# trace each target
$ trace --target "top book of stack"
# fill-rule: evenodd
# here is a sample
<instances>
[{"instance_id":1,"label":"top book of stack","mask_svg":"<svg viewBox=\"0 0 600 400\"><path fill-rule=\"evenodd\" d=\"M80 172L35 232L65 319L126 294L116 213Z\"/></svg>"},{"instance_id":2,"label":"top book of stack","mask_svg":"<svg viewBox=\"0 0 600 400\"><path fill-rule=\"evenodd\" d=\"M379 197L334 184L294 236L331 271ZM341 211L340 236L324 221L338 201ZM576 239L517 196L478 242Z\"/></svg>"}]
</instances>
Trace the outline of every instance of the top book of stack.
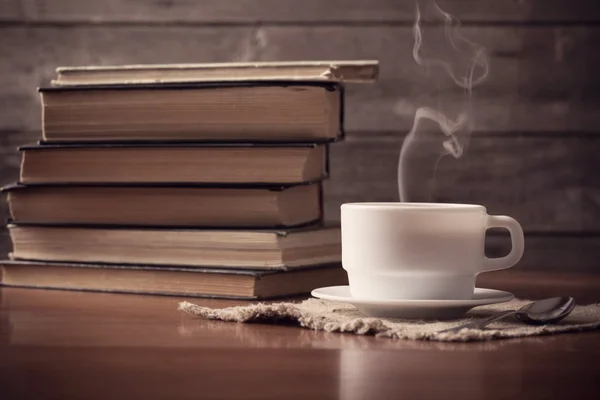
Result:
<instances>
[{"instance_id":1,"label":"top book of stack","mask_svg":"<svg viewBox=\"0 0 600 400\"><path fill-rule=\"evenodd\" d=\"M62 87L88 85L125 85L212 82L276 81L368 83L375 81L379 73L379 62L375 60L348 60L346 61L300 61L278 62L228 63L179 64L161 64L110 66L88 66L60 67L56 69L57 78L51 81L53 87Z\"/></svg>"},{"instance_id":2,"label":"top book of stack","mask_svg":"<svg viewBox=\"0 0 600 400\"><path fill-rule=\"evenodd\" d=\"M47 142L105 142L128 141L232 142L325 142L340 139L343 135L343 84L349 82L371 82L377 79L379 67L378 61L307 61L292 62L150 65L75 67L60 67L50 87L40 89L43 108L43 140Z\"/></svg>"}]
</instances>

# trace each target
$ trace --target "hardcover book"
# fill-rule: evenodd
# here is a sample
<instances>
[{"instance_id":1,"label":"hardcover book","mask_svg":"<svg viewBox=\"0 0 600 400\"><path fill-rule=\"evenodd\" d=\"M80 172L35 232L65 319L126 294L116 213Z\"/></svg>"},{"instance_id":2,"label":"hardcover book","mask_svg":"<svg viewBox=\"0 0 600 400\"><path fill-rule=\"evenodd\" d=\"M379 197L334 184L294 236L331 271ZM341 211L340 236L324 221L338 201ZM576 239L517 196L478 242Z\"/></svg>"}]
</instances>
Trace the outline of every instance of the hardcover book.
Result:
<instances>
[{"instance_id":1,"label":"hardcover book","mask_svg":"<svg viewBox=\"0 0 600 400\"><path fill-rule=\"evenodd\" d=\"M68 141L172 141L253 142L257 141L302 142L335 141L343 136L343 86L335 83L277 82L222 82L176 85L141 85L50 87L40 89L42 108L42 137L47 142Z\"/></svg>"},{"instance_id":2,"label":"hardcover book","mask_svg":"<svg viewBox=\"0 0 600 400\"><path fill-rule=\"evenodd\" d=\"M135 265L97 264L5 260L0 262L0 285L33 288L94 291L125 293L150 294L239 299L253 300L305 294L318 287L347 284L347 275L339 264L322 265L283 272L245 269L237 270L213 268L190 268L165 265L157 266Z\"/></svg>"},{"instance_id":3,"label":"hardcover book","mask_svg":"<svg viewBox=\"0 0 600 400\"><path fill-rule=\"evenodd\" d=\"M201 267L245 268L254 269L285 270L315 265L341 262L341 234L338 226L326 226L319 224L296 228L282 229L184 229L162 228L104 228L76 226L16 225L11 223L8 227L13 246L12 258L28 260L122 264L175 265Z\"/></svg>"},{"instance_id":4,"label":"hardcover book","mask_svg":"<svg viewBox=\"0 0 600 400\"><path fill-rule=\"evenodd\" d=\"M125 143L117 144L82 143L76 144L46 144L21 147L22 155L20 178L21 183L98 183L213 184L223 185L234 184L250 184L263 185L304 183L323 179L328 173L328 149L326 144L285 144L249 143L227 144L223 143L187 144L164 143L144 144Z\"/></svg>"},{"instance_id":5,"label":"hardcover book","mask_svg":"<svg viewBox=\"0 0 600 400\"><path fill-rule=\"evenodd\" d=\"M187 64L124 65L110 66L64 66L56 69L57 77L52 82L53 86L98 85L121 84L135 85L140 84L186 83L194 82L227 81L272 81L276 80L293 81L321 81L362 83L376 80L379 73L379 62L375 60L334 60L330 61L298 61L276 62L254 62Z\"/></svg>"},{"instance_id":6,"label":"hardcover book","mask_svg":"<svg viewBox=\"0 0 600 400\"><path fill-rule=\"evenodd\" d=\"M176 185L79 185L69 184L13 185L5 187L11 220L18 224L122 226L214 227L265 228L292 227L318 221L322 216L322 194L320 182L288 186L258 187L223 187Z\"/></svg>"}]
</instances>

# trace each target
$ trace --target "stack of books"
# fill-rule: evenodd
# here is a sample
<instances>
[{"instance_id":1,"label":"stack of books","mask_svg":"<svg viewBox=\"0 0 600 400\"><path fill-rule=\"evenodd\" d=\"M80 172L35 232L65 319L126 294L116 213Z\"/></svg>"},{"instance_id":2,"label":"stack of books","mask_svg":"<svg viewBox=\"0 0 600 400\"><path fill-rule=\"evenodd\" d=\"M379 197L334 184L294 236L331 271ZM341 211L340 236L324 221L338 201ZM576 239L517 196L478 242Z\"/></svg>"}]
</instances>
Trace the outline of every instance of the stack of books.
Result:
<instances>
[{"instance_id":1,"label":"stack of books","mask_svg":"<svg viewBox=\"0 0 600 400\"><path fill-rule=\"evenodd\" d=\"M341 267L340 227L324 222L322 182L328 177L328 146L343 138L344 85L348 82L371 82L378 76L377 61L325 62L174 65L58 68L58 75L50 87L41 89L43 133L39 144L21 147L22 162L19 182L4 189L7 194L11 217L8 226L14 249L8 260L0 263L2 285L46 288L260 299L305 293L319 286L346 284L347 278Z\"/></svg>"}]
</instances>

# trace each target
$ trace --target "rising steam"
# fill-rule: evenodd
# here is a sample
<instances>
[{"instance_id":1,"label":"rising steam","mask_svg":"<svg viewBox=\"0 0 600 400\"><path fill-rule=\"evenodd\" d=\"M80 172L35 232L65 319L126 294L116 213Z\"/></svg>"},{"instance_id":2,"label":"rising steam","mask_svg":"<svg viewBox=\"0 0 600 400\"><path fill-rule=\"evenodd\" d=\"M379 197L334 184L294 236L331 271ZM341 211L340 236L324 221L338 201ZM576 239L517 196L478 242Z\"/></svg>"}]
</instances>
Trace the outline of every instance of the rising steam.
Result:
<instances>
[{"instance_id":1,"label":"rising steam","mask_svg":"<svg viewBox=\"0 0 600 400\"><path fill-rule=\"evenodd\" d=\"M485 48L465 38L459 33L460 21L444 11L432 0L421 0L425 5L423 9L431 18L434 25L429 27L430 32L440 31L439 22L443 23L444 37L436 41L428 38L424 31L422 19L422 7L416 2L416 15L413 30L414 39L413 56L416 63L430 71L438 69L442 71L444 79L451 79L454 85L462 90L463 101L459 110L451 118L441 107L442 101L437 108L425 107L417 108L412 128L404 140L400 154L398 168L398 186L401 201L414 201L410 192L411 167L409 165L416 152L423 150L424 145L437 156L437 161L431 164L433 180L437 164L443 155L450 155L456 159L461 157L465 150L474 125L472 106L472 89L483 82L489 73L489 68ZM434 48L435 56L426 54L430 46ZM431 141L431 135L425 136L433 133L438 139ZM435 47L444 44L442 50ZM422 186L423 182L416 182ZM428 130L427 125L432 125Z\"/></svg>"}]
</instances>

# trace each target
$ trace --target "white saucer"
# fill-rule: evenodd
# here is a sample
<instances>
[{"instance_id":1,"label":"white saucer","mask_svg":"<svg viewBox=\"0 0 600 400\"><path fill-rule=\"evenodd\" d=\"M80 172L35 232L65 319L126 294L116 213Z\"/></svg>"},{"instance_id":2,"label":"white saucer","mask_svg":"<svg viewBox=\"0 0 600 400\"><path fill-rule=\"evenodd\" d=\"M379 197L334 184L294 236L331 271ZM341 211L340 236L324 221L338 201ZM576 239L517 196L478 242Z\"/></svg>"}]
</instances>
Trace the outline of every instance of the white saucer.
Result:
<instances>
[{"instance_id":1,"label":"white saucer","mask_svg":"<svg viewBox=\"0 0 600 400\"><path fill-rule=\"evenodd\" d=\"M315 289L310 293L315 297L322 299L352 304L360 311L367 316L376 317L418 319L450 319L462 317L468 311L477 306L506 302L511 301L514 297L512 293L492 289L476 288L472 300L466 300L377 300L359 299L351 297L349 286L332 286Z\"/></svg>"}]
</instances>

